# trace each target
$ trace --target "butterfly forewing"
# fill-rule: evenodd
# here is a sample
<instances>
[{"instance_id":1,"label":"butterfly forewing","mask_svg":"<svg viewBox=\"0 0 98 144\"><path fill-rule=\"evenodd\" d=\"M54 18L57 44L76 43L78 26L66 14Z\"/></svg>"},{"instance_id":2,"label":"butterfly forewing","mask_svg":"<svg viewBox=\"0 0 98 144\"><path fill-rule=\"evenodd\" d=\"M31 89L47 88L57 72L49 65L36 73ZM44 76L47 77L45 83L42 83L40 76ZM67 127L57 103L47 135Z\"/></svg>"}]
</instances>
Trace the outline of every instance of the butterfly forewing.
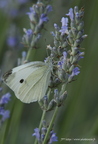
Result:
<instances>
[{"instance_id":1,"label":"butterfly forewing","mask_svg":"<svg viewBox=\"0 0 98 144\"><path fill-rule=\"evenodd\" d=\"M51 70L48 64L45 64L44 62L36 61L38 62L33 62L27 63L25 64L12 69L13 70L5 74L3 78L5 83L15 92L16 97L20 99L22 101L26 103L28 103L39 100L44 96L48 86L51 73Z\"/></svg>"},{"instance_id":2,"label":"butterfly forewing","mask_svg":"<svg viewBox=\"0 0 98 144\"><path fill-rule=\"evenodd\" d=\"M4 76L3 78L5 82L14 92L18 91L18 89L19 89L21 85L20 81L22 80L20 79L26 79L27 77L41 66L43 66L43 62L29 62L31 63L27 63L17 67L13 69L12 68L12 72L9 76L7 73L8 77L6 77L6 81ZM38 66L39 63L39 67Z\"/></svg>"}]
</instances>

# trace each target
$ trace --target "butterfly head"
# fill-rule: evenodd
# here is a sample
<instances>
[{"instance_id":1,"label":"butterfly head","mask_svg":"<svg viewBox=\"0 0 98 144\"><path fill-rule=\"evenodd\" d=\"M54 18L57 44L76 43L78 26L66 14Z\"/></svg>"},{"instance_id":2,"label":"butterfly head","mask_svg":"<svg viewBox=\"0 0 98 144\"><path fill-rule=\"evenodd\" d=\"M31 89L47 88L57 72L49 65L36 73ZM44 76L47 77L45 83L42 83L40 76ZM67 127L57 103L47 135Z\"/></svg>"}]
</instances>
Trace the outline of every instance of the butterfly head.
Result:
<instances>
[{"instance_id":1,"label":"butterfly head","mask_svg":"<svg viewBox=\"0 0 98 144\"><path fill-rule=\"evenodd\" d=\"M11 74L12 74L12 70L10 70L3 75L3 79L6 83L6 81Z\"/></svg>"}]
</instances>

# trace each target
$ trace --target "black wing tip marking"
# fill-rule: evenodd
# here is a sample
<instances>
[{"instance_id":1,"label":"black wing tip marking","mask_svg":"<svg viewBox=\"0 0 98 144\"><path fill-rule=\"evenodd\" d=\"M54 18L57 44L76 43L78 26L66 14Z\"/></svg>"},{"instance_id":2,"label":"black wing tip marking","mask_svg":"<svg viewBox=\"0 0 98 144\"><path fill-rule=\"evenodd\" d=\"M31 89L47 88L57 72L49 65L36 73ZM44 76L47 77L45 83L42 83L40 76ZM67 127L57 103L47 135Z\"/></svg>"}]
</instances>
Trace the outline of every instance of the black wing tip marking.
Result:
<instances>
[{"instance_id":1,"label":"black wing tip marking","mask_svg":"<svg viewBox=\"0 0 98 144\"><path fill-rule=\"evenodd\" d=\"M8 71L3 75L3 79L5 82L12 73L12 69Z\"/></svg>"}]
</instances>

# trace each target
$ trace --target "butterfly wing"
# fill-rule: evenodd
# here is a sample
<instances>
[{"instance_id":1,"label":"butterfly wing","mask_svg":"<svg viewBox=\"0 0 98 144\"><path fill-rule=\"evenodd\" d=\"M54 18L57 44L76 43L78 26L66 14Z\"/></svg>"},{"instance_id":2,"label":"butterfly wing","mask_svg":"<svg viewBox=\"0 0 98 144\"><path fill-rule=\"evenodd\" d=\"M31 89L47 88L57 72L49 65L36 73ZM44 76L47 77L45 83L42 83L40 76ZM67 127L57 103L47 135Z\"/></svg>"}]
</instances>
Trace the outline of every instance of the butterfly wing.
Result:
<instances>
[{"instance_id":1,"label":"butterfly wing","mask_svg":"<svg viewBox=\"0 0 98 144\"><path fill-rule=\"evenodd\" d=\"M45 95L42 95L46 92L49 82L49 81L47 77L48 75L50 79L50 72L51 74L50 70L47 65L43 62L31 62L26 64L25 64L17 67L13 69L7 73L3 76L4 81L15 93L16 97L20 99L22 101L26 103L27 103L39 100ZM43 90L41 85L42 85L41 81L42 83L43 81L44 85ZM48 80L48 84L45 82L47 82L46 79ZM46 84L46 88L45 86ZM41 90L38 90L39 89Z\"/></svg>"}]
</instances>

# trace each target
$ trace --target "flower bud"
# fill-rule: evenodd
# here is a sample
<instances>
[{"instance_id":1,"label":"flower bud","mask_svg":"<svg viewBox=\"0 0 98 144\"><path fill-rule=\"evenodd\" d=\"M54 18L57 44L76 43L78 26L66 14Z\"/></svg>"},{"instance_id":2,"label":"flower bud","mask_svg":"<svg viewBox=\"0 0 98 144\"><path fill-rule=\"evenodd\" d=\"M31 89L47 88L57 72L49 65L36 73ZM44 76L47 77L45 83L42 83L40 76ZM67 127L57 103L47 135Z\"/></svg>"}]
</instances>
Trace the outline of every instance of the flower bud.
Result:
<instances>
[{"instance_id":1,"label":"flower bud","mask_svg":"<svg viewBox=\"0 0 98 144\"><path fill-rule=\"evenodd\" d=\"M41 131L43 135L44 134L45 135L47 131L47 128L43 127L42 127Z\"/></svg>"},{"instance_id":2,"label":"flower bud","mask_svg":"<svg viewBox=\"0 0 98 144\"><path fill-rule=\"evenodd\" d=\"M55 100L58 106L60 104L60 100L59 97L56 97Z\"/></svg>"},{"instance_id":3,"label":"flower bud","mask_svg":"<svg viewBox=\"0 0 98 144\"><path fill-rule=\"evenodd\" d=\"M57 50L58 50L58 55L62 55L62 53L64 50L65 49L59 46Z\"/></svg>"},{"instance_id":4,"label":"flower bud","mask_svg":"<svg viewBox=\"0 0 98 144\"><path fill-rule=\"evenodd\" d=\"M74 55L76 56L73 56L72 64L76 64L78 61L79 55Z\"/></svg>"},{"instance_id":5,"label":"flower bud","mask_svg":"<svg viewBox=\"0 0 98 144\"><path fill-rule=\"evenodd\" d=\"M76 55L79 49L76 47L72 47L72 50L70 54L71 55L73 56Z\"/></svg>"},{"instance_id":6,"label":"flower bud","mask_svg":"<svg viewBox=\"0 0 98 144\"><path fill-rule=\"evenodd\" d=\"M71 28L75 28L76 26L74 19L72 22L71 20L71 25L70 23Z\"/></svg>"},{"instance_id":7,"label":"flower bud","mask_svg":"<svg viewBox=\"0 0 98 144\"><path fill-rule=\"evenodd\" d=\"M45 7L43 3L42 2L38 2L37 4L39 8L37 9L39 9L39 13L44 13L45 9Z\"/></svg>"},{"instance_id":8,"label":"flower bud","mask_svg":"<svg viewBox=\"0 0 98 144\"><path fill-rule=\"evenodd\" d=\"M74 43L74 47L77 47L81 42L80 38L79 40L78 38Z\"/></svg>"},{"instance_id":9,"label":"flower bud","mask_svg":"<svg viewBox=\"0 0 98 144\"><path fill-rule=\"evenodd\" d=\"M76 28L72 28L72 32L74 37L78 36L77 35L77 31Z\"/></svg>"},{"instance_id":10,"label":"flower bud","mask_svg":"<svg viewBox=\"0 0 98 144\"><path fill-rule=\"evenodd\" d=\"M72 37L73 37L73 35L72 30L69 30L69 36Z\"/></svg>"},{"instance_id":11,"label":"flower bud","mask_svg":"<svg viewBox=\"0 0 98 144\"><path fill-rule=\"evenodd\" d=\"M74 68L74 65L73 65L69 68L68 72L69 71L70 74Z\"/></svg>"},{"instance_id":12,"label":"flower bud","mask_svg":"<svg viewBox=\"0 0 98 144\"><path fill-rule=\"evenodd\" d=\"M65 91L60 97L60 102L62 103L67 97L67 91Z\"/></svg>"},{"instance_id":13,"label":"flower bud","mask_svg":"<svg viewBox=\"0 0 98 144\"><path fill-rule=\"evenodd\" d=\"M55 89L54 92L54 99L57 97L59 97L59 94L58 89Z\"/></svg>"},{"instance_id":14,"label":"flower bud","mask_svg":"<svg viewBox=\"0 0 98 144\"><path fill-rule=\"evenodd\" d=\"M81 31L79 31L76 38L79 39L83 34L83 32Z\"/></svg>"},{"instance_id":15,"label":"flower bud","mask_svg":"<svg viewBox=\"0 0 98 144\"><path fill-rule=\"evenodd\" d=\"M86 35L84 35L83 34L82 39L84 39L88 36Z\"/></svg>"},{"instance_id":16,"label":"flower bud","mask_svg":"<svg viewBox=\"0 0 98 144\"><path fill-rule=\"evenodd\" d=\"M79 11L77 6L75 6L74 9L74 13L77 13Z\"/></svg>"},{"instance_id":17,"label":"flower bud","mask_svg":"<svg viewBox=\"0 0 98 144\"><path fill-rule=\"evenodd\" d=\"M56 106L57 105L54 99L52 99L49 104L47 110L48 111L53 110Z\"/></svg>"},{"instance_id":18,"label":"flower bud","mask_svg":"<svg viewBox=\"0 0 98 144\"><path fill-rule=\"evenodd\" d=\"M75 20L76 24L79 24L81 20L81 19L78 12L76 13L75 14Z\"/></svg>"},{"instance_id":19,"label":"flower bud","mask_svg":"<svg viewBox=\"0 0 98 144\"><path fill-rule=\"evenodd\" d=\"M45 137L45 134L41 134L41 141L43 141ZM42 144L42 142L40 144ZM39 143L38 143L39 144Z\"/></svg>"},{"instance_id":20,"label":"flower bud","mask_svg":"<svg viewBox=\"0 0 98 144\"><path fill-rule=\"evenodd\" d=\"M57 54L57 48L55 47L53 47L52 52L55 54Z\"/></svg>"},{"instance_id":21,"label":"flower bud","mask_svg":"<svg viewBox=\"0 0 98 144\"><path fill-rule=\"evenodd\" d=\"M66 48L68 44L66 41L61 45L62 48Z\"/></svg>"},{"instance_id":22,"label":"flower bud","mask_svg":"<svg viewBox=\"0 0 98 144\"><path fill-rule=\"evenodd\" d=\"M54 42L55 47L58 47L60 43L58 43L60 42L55 39Z\"/></svg>"},{"instance_id":23,"label":"flower bud","mask_svg":"<svg viewBox=\"0 0 98 144\"><path fill-rule=\"evenodd\" d=\"M47 109L48 105L48 97L46 96L44 96L43 100L44 104L44 108Z\"/></svg>"},{"instance_id":24,"label":"flower bud","mask_svg":"<svg viewBox=\"0 0 98 144\"><path fill-rule=\"evenodd\" d=\"M42 122L43 127L47 127L46 121L44 119Z\"/></svg>"},{"instance_id":25,"label":"flower bud","mask_svg":"<svg viewBox=\"0 0 98 144\"><path fill-rule=\"evenodd\" d=\"M84 26L84 22L82 21L77 28L80 32L82 30Z\"/></svg>"},{"instance_id":26,"label":"flower bud","mask_svg":"<svg viewBox=\"0 0 98 144\"><path fill-rule=\"evenodd\" d=\"M64 81L66 76L66 74L64 70L62 69L58 69L58 76L61 81Z\"/></svg>"},{"instance_id":27,"label":"flower bud","mask_svg":"<svg viewBox=\"0 0 98 144\"><path fill-rule=\"evenodd\" d=\"M73 38L69 36L68 35L68 39L71 45L72 43L73 45Z\"/></svg>"}]
</instances>

